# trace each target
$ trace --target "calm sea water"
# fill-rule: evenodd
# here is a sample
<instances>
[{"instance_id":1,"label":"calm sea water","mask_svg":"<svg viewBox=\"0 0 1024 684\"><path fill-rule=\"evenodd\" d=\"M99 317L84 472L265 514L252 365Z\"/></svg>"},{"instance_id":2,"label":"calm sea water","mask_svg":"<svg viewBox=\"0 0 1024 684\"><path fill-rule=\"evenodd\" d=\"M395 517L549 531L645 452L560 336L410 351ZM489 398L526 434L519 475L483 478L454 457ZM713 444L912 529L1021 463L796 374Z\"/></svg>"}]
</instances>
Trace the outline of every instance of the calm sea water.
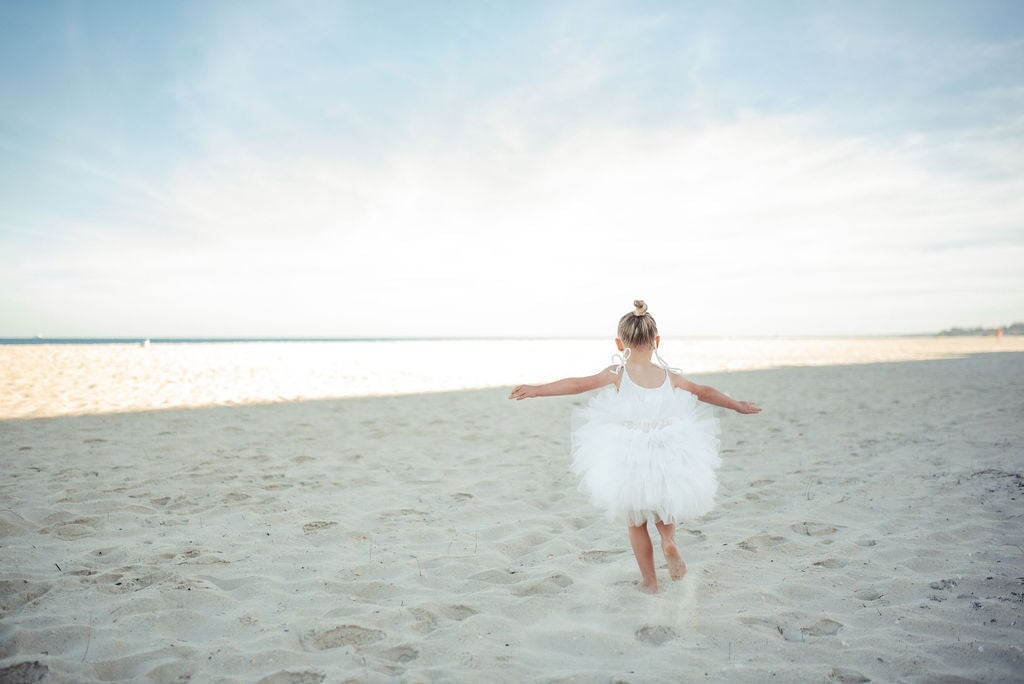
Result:
<instances>
[{"instance_id":1,"label":"calm sea water","mask_svg":"<svg viewBox=\"0 0 1024 684\"><path fill-rule=\"evenodd\" d=\"M343 397L436 392L543 382L567 376L590 375L607 366L616 350L612 340L579 339L459 340L260 340L256 341L152 340L147 346L136 340L23 341L0 345L0 418L40 416ZM664 339L660 350L666 361L689 375L800 365L834 365L941 358L973 353L1024 350L1024 337L907 337L897 338L789 339Z\"/></svg>"}]
</instances>

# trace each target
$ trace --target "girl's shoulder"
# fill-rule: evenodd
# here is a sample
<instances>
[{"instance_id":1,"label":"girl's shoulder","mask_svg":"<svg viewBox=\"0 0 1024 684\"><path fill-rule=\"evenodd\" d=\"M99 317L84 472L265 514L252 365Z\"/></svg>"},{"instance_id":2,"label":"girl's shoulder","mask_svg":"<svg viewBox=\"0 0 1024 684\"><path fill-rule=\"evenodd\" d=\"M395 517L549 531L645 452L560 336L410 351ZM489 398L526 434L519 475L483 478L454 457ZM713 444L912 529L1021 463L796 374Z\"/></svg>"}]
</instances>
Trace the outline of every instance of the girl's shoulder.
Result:
<instances>
[{"instance_id":1,"label":"girl's shoulder","mask_svg":"<svg viewBox=\"0 0 1024 684\"><path fill-rule=\"evenodd\" d=\"M697 394L699 390L700 385L687 379L679 373L670 373L670 381L673 388L684 390L693 394Z\"/></svg>"}]
</instances>

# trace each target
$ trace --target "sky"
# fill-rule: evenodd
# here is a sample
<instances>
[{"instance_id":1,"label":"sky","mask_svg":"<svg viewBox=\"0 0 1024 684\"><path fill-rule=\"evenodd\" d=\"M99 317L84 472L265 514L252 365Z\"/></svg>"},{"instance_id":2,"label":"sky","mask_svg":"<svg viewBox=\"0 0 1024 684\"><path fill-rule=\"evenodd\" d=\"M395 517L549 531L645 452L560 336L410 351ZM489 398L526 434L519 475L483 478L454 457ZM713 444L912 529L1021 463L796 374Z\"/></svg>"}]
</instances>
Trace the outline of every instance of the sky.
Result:
<instances>
[{"instance_id":1,"label":"sky","mask_svg":"<svg viewBox=\"0 0 1024 684\"><path fill-rule=\"evenodd\" d=\"M1024 5L1016 0L861 2L488 2L227 2L0 2L0 337L249 337L583 337L613 335L618 318L643 297L666 336L814 336L928 333L955 326L996 326L1024 319Z\"/></svg>"}]
</instances>

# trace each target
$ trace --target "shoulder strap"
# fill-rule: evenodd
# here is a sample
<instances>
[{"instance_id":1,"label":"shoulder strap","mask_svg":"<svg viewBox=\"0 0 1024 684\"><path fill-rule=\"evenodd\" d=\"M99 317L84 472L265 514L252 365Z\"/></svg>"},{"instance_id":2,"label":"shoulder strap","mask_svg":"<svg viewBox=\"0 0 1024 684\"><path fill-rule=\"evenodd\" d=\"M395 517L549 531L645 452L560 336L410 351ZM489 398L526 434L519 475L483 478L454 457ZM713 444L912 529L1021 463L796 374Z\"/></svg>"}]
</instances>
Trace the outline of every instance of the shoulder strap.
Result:
<instances>
[{"instance_id":1,"label":"shoulder strap","mask_svg":"<svg viewBox=\"0 0 1024 684\"><path fill-rule=\"evenodd\" d=\"M677 368L669 366L662 358L659 353L657 347L655 347L654 354L656 358L659 365L669 373L674 373L681 376L681 370Z\"/></svg>"},{"instance_id":2,"label":"shoulder strap","mask_svg":"<svg viewBox=\"0 0 1024 684\"><path fill-rule=\"evenodd\" d=\"M631 349L627 347L623 351L623 355L616 354L612 355L612 359L616 366L612 371L615 375L620 374L624 369L627 362L631 354Z\"/></svg>"}]
</instances>

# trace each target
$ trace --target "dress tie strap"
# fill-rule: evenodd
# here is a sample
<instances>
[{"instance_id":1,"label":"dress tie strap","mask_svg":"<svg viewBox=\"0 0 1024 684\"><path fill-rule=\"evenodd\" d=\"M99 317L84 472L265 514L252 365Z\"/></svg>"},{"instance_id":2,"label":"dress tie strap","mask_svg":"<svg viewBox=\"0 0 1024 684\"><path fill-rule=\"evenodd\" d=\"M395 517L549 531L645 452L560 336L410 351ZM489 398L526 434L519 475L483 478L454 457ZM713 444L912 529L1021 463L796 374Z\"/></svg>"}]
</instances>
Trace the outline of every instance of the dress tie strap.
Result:
<instances>
[{"instance_id":1,"label":"dress tie strap","mask_svg":"<svg viewBox=\"0 0 1024 684\"><path fill-rule=\"evenodd\" d=\"M659 365L668 372L676 374L681 376L681 370L677 368L669 366L662 358L659 353L657 347L655 347L654 354L656 358Z\"/></svg>"},{"instance_id":2,"label":"dress tie strap","mask_svg":"<svg viewBox=\"0 0 1024 684\"><path fill-rule=\"evenodd\" d=\"M623 351L623 355L616 354L612 355L612 360L616 363L616 367L612 371L613 374L618 375L624 368L631 354L631 349L627 347Z\"/></svg>"}]
</instances>

